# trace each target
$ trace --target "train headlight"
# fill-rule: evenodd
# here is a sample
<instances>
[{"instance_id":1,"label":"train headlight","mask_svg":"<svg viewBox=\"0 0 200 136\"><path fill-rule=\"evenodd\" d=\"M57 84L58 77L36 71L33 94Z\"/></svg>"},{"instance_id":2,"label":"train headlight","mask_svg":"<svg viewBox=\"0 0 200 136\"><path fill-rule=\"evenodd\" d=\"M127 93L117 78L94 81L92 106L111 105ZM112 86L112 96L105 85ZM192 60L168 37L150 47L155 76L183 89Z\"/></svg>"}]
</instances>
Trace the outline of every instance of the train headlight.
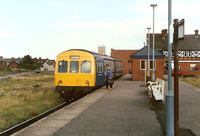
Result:
<instances>
[{"instance_id":1,"label":"train headlight","mask_svg":"<svg viewBox=\"0 0 200 136\"><path fill-rule=\"evenodd\" d=\"M89 81L87 80L84 82L89 85Z\"/></svg>"}]
</instances>

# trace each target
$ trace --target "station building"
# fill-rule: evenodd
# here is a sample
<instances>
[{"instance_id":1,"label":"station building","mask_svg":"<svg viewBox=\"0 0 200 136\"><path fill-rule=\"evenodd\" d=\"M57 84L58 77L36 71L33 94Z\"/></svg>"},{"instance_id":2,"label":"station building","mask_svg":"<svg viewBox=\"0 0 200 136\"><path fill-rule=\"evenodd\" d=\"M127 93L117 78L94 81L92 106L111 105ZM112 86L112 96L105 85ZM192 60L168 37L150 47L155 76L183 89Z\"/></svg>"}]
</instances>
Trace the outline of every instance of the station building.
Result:
<instances>
[{"instance_id":1,"label":"station building","mask_svg":"<svg viewBox=\"0 0 200 136\"><path fill-rule=\"evenodd\" d=\"M148 60L148 46L144 46L142 49L138 50L119 50L111 49L111 56L115 58L117 58L123 61L123 75L132 73L132 80L144 80L145 78L145 69L148 70L148 65L149 67L150 75L152 75L152 71L153 71L152 67L153 67L152 61L153 51L152 47L149 46L149 63ZM155 78L158 78L163 79L164 77L163 67L164 65L164 55L158 51L156 50L154 50L155 56L155 71L154 69L155 74Z\"/></svg>"},{"instance_id":2,"label":"station building","mask_svg":"<svg viewBox=\"0 0 200 136\"><path fill-rule=\"evenodd\" d=\"M144 80L148 74L147 74L149 70L149 77L152 77L153 69L153 48L149 46L144 46L143 48L139 50L135 53L130 56L132 64L132 80ZM164 79L164 70L163 72L164 60L165 56L160 52L155 49L154 50L154 69L155 79L157 78Z\"/></svg>"}]
</instances>

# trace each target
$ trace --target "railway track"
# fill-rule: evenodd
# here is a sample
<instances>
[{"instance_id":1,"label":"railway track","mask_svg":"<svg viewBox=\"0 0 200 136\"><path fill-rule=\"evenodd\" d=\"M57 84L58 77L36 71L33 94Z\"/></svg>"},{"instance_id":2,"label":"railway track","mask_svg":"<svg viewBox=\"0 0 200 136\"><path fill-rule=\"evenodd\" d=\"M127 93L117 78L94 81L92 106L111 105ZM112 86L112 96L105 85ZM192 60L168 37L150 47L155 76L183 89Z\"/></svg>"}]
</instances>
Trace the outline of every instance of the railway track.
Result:
<instances>
[{"instance_id":1,"label":"railway track","mask_svg":"<svg viewBox=\"0 0 200 136\"><path fill-rule=\"evenodd\" d=\"M12 127L0 133L0 136L8 136L14 133L19 131L20 130L21 130L26 127L30 125L39 120L40 120L45 117L56 111L57 111L62 108L66 106L75 101L77 100L73 99L71 100L68 101L70 102L65 102L47 111L32 118L23 122Z\"/></svg>"},{"instance_id":2,"label":"railway track","mask_svg":"<svg viewBox=\"0 0 200 136\"><path fill-rule=\"evenodd\" d=\"M28 126L34 123L39 120L40 120L45 117L56 111L57 111L62 108L80 99L86 95L88 95L86 94L84 95L82 95L77 98L76 96L76 98L72 98L66 102L63 103L49 110L34 117L21 123L14 126L2 132L0 132L0 136L8 136L19 131Z\"/></svg>"}]
</instances>

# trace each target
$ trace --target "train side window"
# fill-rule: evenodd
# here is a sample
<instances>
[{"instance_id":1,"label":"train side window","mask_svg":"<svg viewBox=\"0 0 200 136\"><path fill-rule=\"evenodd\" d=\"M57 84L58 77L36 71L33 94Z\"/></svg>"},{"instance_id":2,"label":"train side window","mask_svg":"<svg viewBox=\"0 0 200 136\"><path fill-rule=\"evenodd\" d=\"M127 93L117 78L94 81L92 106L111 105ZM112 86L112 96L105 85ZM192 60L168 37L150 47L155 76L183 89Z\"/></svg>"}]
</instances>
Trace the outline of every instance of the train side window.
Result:
<instances>
[{"instance_id":1,"label":"train side window","mask_svg":"<svg viewBox=\"0 0 200 136\"><path fill-rule=\"evenodd\" d=\"M97 62L97 73L103 73L103 62Z\"/></svg>"},{"instance_id":2,"label":"train side window","mask_svg":"<svg viewBox=\"0 0 200 136\"><path fill-rule=\"evenodd\" d=\"M66 61L59 61L58 69L58 73L66 73L67 72L68 62Z\"/></svg>"},{"instance_id":3,"label":"train side window","mask_svg":"<svg viewBox=\"0 0 200 136\"><path fill-rule=\"evenodd\" d=\"M81 73L90 73L91 71L91 62L87 61L82 61L81 64Z\"/></svg>"},{"instance_id":4,"label":"train side window","mask_svg":"<svg viewBox=\"0 0 200 136\"><path fill-rule=\"evenodd\" d=\"M70 73L78 73L79 71L79 61L70 61Z\"/></svg>"}]
</instances>

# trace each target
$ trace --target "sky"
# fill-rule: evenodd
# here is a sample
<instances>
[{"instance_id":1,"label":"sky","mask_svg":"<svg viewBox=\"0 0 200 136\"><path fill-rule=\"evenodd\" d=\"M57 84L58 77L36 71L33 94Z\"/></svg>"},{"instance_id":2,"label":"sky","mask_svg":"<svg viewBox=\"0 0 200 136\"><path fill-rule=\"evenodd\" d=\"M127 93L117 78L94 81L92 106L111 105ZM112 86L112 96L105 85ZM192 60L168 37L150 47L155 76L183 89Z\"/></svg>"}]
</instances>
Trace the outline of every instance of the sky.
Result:
<instances>
[{"instance_id":1,"label":"sky","mask_svg":"<svg viewBox=\"0 0 200 136\"><path fill-rule=\"evenodd\" d=\"M153 33L153 9L149 4L158 4L154 11L155 19L154 33L161 33L162 29L168 29L168 0L0 0L0 54L3 58L22 57L29 54L32 58L39 57L52 59L56 59L57 54L70 49L84 49L96 52L98 51L98 46L106 45L106 54L110 56L111 48L115 49L126 50L141 49L146 41L146 33L148 33L147 27L151 27L150 33ZM200 16L199 12L200 2L199 0L178 0L174 1L172 0L172 19L185 19L185 34L194 34L194 30L196 29L200 30Z\"/></svg>"}]
</instances>

